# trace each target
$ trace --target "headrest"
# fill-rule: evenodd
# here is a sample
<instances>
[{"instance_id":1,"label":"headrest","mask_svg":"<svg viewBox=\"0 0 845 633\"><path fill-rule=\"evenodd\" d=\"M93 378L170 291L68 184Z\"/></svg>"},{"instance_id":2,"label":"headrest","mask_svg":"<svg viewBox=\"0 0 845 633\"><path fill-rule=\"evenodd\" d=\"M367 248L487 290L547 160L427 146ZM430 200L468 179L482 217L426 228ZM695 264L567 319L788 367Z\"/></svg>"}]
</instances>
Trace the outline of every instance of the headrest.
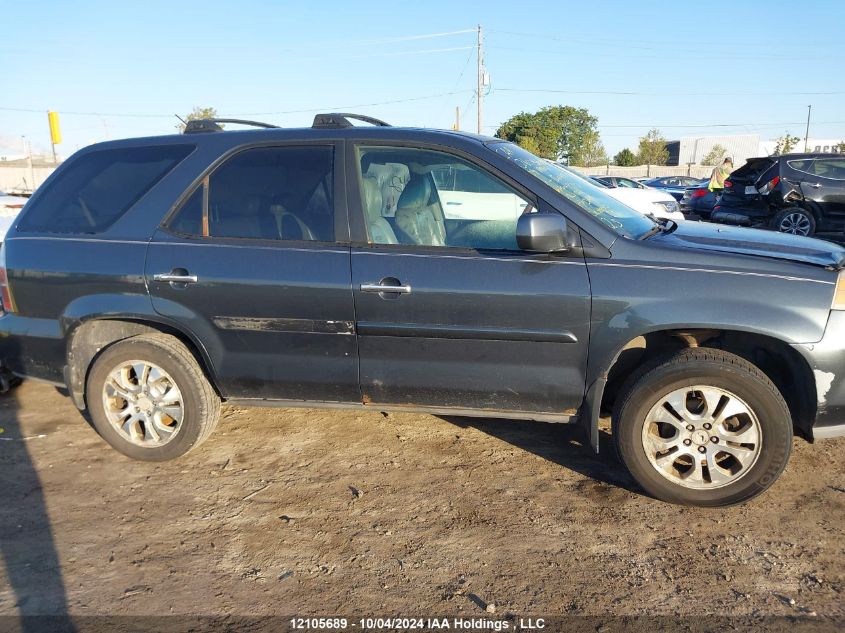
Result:
<instances>
[{"instance_id":1,"label":"headrest","mask_svg":"<svg viewBox=\"0 0 845 633\"><path fill-rule=\"evenodd\" d=\"M413 176L407 184L398 200L397 209L413 209L425 207L429 205L432 197L432 190L430 182L427 177Z\"/></svg>"},{"instance_id":2,"label":"headrest","mask_svg":"<svg viewBox=\"0 0 845 633\"><path fill-rule=\"evenodd\" d=\"M364 210L368 220L373 220L382 217L382 211L383 201L381 189L376 179L365 175L362 179Z\"/></svg>"}]
</instances>

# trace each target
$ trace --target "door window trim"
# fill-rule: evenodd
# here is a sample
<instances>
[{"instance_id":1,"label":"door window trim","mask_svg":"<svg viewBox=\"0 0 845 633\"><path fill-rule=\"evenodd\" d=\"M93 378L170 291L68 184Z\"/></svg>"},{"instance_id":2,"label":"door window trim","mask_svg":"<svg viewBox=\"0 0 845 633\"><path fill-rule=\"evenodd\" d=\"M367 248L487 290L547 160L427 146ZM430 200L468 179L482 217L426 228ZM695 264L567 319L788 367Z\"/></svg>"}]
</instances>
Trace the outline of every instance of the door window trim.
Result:
<instances>
[{"instance_id":1,"label":"door window trim","mask_svg":"<svg viewBox=\"0 0 845 633\"><path fill-rule=\"evenodd\" d=\"M349 213L345 188L346 177L345 158L345 141L341 139L321 139L313 141L294 140L288 141L262 141L239 145L230 148L215 159L190 184L178 198L159 224L158 229L180 239L201 240L210 243L233 243L245 246L251 244L272 244L282 248L286 245L349 246ZM335 240L331 241L317 240L281 240L244 237L229 237L208 235L208 214L210 177L231 159L244 152L256 149L281 148L296 148L329 147L333 149L332 190ZM186 234L171 228L170 224L199 187L203 187L202 208L202 235Z\"/></svg>"}]
</instances>

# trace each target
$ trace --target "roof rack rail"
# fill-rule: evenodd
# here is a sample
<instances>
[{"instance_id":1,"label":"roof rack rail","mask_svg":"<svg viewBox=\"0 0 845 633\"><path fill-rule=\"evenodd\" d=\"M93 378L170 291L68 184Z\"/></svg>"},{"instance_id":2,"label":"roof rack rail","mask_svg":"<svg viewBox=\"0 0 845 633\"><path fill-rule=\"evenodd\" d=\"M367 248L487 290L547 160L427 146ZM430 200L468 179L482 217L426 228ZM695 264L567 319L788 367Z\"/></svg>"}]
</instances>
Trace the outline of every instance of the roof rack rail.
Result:
<instances>
[{"instance_id":1,"label":"roof rack rail","mask_svg":"<svg viewBox=\"0 0 845 633\"><path fill-rule=\"evenodd\" d=\"M223 128L218 124L223 123L229 123L246 125L254 127L267 128L279 128L279 126L266 123L248 120L225 118L209 118L207 119L201 119L191 120L186 123L183 133L188 134L198 133L217 132L223 131Z\"/></svg>"},{"instance_id":2,"label":"roof rack rail","mask_svg":"<svg viewBox=\"0 0 845 633\"><path fill-rule=\"evenodd\" d=\"M314 118L312 128L348 128L354 126L348 119L354 119L380 127L391 127L389 124L382 120L367 116L350 113L326 113L322 114L317 114Z\"/></svg>"}]
</instances>

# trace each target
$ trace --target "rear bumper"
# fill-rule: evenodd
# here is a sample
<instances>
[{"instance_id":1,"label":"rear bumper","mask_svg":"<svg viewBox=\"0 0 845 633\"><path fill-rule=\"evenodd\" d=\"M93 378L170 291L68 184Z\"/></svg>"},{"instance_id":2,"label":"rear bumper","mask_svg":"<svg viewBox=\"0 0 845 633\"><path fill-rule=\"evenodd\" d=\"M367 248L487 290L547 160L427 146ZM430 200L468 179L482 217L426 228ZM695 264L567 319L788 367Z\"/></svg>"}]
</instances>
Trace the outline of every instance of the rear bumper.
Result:
<instances>
[{"instance_id":1,"label":"rear bumper","mask_svg":"<svg viewBox=\"0 0 845 633\"><path fill-rule=\"evenodd\" d=\"M64 368L67 362L65 342L58 321L51 319L42 319L23 317L13 314L5 314L0 319L0 362L16 375L45 381L58 385L65 385Z\"/></svg>"},{"instance_id":2,"label":"rear bumper","mask_svg":"<svg viewBox=\"0 0 845 633\"><path fill-rule=\"evenodd\" d=\"M817 396L817 412L815 422L812 428L812 439L820 439L845 436L845 311L832 311L822 341L810 344L796 344L792 346L807 360L813 372Z\"/></svg>"}]
</instances>

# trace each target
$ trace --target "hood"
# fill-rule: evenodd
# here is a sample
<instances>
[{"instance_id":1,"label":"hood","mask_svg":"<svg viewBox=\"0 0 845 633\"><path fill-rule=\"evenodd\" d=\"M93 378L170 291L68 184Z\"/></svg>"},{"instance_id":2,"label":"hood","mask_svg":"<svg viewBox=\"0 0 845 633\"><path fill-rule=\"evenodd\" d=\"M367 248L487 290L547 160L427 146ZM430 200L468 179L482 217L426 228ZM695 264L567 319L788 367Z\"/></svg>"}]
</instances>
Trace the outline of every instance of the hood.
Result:
<instances>
[{"instance_id":1,"label":"hood","mask_svg":"<svg viewBox=\"0 0 845 633\"><path fill-rule=\"evenodd\" d=\"M730 253L750 255L797 262L838 270L845 267L845 248L827 241L771 231L699 222L685 222L678 225L677 229L670 233L656 234L652 239L672 246Z\"/></svg>"}]
</instances>

